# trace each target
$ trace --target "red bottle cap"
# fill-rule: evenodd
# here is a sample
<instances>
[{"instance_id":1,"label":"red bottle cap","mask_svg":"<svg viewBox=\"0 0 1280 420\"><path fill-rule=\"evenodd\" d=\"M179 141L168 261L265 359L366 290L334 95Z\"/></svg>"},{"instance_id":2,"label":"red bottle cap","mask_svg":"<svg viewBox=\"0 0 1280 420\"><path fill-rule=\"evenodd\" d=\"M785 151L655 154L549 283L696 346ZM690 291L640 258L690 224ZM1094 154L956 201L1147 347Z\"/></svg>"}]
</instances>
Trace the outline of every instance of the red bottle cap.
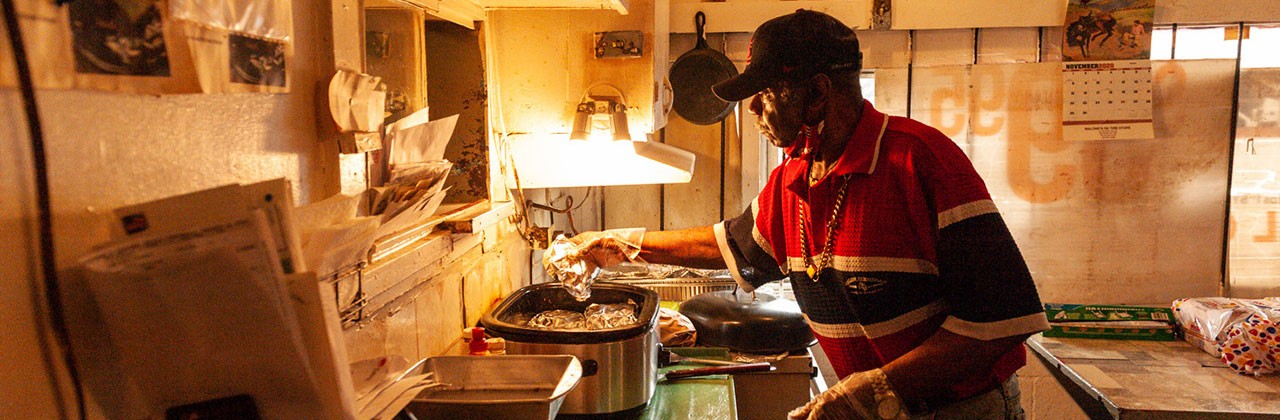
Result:
<instances>
[{"instance_id":1,"label":"red bottle cap","mask_svg":"<svg viewBox=\"0 0 1280 420\"><path fill-rule=\"evenodd\" d=\"M476 327L472 329L472 336L469 345L469 351L471 355L483 355L488 354L488 344L485 339L485 330L481 327Z\"/></svg>"}]
</instances>

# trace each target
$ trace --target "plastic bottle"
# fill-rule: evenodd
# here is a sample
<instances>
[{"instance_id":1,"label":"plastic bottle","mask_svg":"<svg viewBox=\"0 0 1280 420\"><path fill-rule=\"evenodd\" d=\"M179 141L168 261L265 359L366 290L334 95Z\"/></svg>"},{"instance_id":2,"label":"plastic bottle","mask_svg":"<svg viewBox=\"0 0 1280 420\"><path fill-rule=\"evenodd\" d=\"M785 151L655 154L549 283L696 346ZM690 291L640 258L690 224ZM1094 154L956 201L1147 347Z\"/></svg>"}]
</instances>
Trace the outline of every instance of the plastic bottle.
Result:
<instances>
[{"instance_id":1,"label":"plastic bottle","mask_svg":"<svg viewBox=\"0 0 1280 420\"><path fill-rule=\"evenodd\" d=\"M469 355L489 355L488 344L485 338L485 330L481 327L476 327L471 330L472 336L469 345Z\"/></svg>"}]
</instances>

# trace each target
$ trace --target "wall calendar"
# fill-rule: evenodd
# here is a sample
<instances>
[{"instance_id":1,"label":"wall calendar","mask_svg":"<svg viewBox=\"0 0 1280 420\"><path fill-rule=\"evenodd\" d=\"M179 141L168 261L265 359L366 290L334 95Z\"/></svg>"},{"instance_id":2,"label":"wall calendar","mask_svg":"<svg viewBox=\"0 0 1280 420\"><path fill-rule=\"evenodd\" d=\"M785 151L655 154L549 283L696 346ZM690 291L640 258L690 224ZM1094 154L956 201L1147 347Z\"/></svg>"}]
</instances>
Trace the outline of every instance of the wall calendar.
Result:
<instances>
[{"instance_id":1,"label":"wall calendar","mask_svg":"<svg viewBox=\"0 0 1280 420\"><path fill-rule=\"evenodd\" d=\"M1063 69L1063 138L1067 140L1103 140L1148 139L1154 138L1152 118L1152 78L1150 60L1133 61L1065 62Z\"/></svg>"}]
</instances>

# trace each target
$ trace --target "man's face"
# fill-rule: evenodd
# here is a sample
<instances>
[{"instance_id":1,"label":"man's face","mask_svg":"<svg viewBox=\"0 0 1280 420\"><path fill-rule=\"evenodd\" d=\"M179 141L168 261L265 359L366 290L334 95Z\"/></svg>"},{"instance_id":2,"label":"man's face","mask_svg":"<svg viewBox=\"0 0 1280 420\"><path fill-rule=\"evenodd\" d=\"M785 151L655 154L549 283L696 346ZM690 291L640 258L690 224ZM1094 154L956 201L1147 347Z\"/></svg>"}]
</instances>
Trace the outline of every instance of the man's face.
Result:
<instances>
[{"instance_id":1,"label":"man's face","mask_svg":"<svg viewBox=\"0 0 1280 420\"><path fill-rule=\"evenodd\" d=\"M804 109L810 92L807 83L783 82L769 87L752 97L750 102L749 109L757 118L756 125L760 132L775 146L782 148L787 148L794 144L804 124L803 119Z\"/></svg>"}]
</instances>

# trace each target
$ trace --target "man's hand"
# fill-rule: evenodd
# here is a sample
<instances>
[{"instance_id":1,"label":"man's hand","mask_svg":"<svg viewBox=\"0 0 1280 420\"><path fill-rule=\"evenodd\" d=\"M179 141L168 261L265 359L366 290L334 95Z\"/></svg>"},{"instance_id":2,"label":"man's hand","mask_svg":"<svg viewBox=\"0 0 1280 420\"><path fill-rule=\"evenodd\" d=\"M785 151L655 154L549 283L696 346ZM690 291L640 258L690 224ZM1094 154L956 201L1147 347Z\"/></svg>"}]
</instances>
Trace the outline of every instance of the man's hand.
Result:
<instances>
[{"instance_id":1,"label":"man's hand","mask_svg":"<svg viewBox=\"0 0 1280 420\"><path fill-rule=\"evenodd\" d=\"M568 239L575 247L584 260L601 268L607 268L623 262L636 261L641 250L641 244L646 228L628 228L626 229L616 229L597 232L584 232Z\"/></svg>"},{"instance_id":2,"label":"man's hand","mask_svg":"<svg viewBox=\"0 0 1280 420\"><path fill-rule=\"evenodd\" d=\"M892 391L880 370L875 369L852 374L841 381L803 406L792 410L788 415L789 420L842 419L863 419L906 418L906 413L896 396L885 396ZM877 375L883 388L882 394L878 400L875 385ZM880 401L890 397L894 401Z\"/></svg>"},{"instance_id":3,"label":"man's hand","mask_svg":"<svg viewBox=\"0 0 1280 420\"><path fill-rule=\"evenodd\" d=\"M553 241L543 257L544 268L551 277L565 285L576 298L585 299L590 296L589 287L601 267L609 267L624 262L638 260L645 229L640 228L607 230L598 232L583 232L571 238L560 236Z\"/></svg>"}]
</instances>

